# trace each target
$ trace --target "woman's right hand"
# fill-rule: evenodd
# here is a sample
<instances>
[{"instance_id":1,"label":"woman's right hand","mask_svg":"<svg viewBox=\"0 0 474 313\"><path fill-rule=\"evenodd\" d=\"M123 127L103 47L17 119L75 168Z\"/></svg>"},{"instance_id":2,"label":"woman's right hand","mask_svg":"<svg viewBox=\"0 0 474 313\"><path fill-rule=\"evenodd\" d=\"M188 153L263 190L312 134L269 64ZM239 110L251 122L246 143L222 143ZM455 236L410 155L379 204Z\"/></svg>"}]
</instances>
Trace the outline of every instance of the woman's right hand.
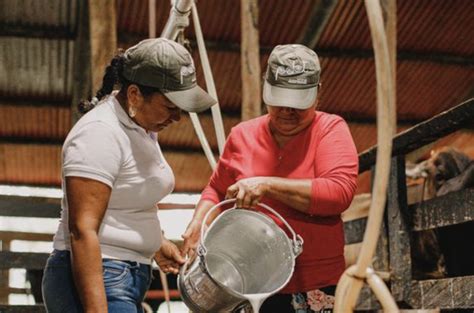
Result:
<instances>
[{"instance_id":1,"label":"woman's right hand","mask_svg":"<svg viewBox=\"0 0 474 313\"><path fill-rule=\"evenodd\" d=\"M178 274L180 266L185 263L185 259L181 255L179 250L177 246L169 240L165 238L163 238L162 244L159 250L155 254L154 258L160 269L165 273L169 273Z\"/></svg>"},{"instance_id":2,"label":"woman's right hand","mask_svg":"<svg viewBox=\"0 0 474 313\"><path fill-rule=\"evenodd\" d=\"M191 260L194 258L198 244L199 244L201 232L201 226L206 213L216 204L209 200L201 200L197 205L193 218L189 224L186 230L182 236L184 242L181 248L181 256L188 256ZM220 212L220 210L216 210L207 218L206 225L210 224Z\"/></svg>"},{"instance_id":3,"label":"woman's right hand","mask_svg":"<svg viewBox=\"0 0 474 313\"><path fill-rule=\"evenodd\" d=\"M184 256L188 255L191 260L194 257L197 246L199 242L200 238L201 227L202 221L195 219L193 219L188 226L182 237L185 240L181 248L181 255Z\"/></svg>"}]
</instances>

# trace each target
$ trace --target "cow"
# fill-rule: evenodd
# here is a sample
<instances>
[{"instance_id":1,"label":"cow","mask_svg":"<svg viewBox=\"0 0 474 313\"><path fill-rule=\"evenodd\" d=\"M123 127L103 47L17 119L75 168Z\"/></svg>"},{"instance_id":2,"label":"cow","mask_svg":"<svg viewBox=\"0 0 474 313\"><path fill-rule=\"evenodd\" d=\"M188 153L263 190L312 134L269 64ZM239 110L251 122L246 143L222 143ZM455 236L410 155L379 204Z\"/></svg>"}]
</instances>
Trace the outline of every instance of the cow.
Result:
<instances>
[{"instance_id":1,"label":"cow","mask_svg":"<svg viewBox=\"0 0 474 313\"><path fill-rule=\"evenodd\" d=\"M412 237L413 273L414 277L419 279L426 278L454 277L474 274L474 257L472 252L474 248L474 240L460 240L474 237L474 222L468 222L421 232L415 232ZM421 177L425 179L422 190L422 201L445 195L451 192L474 187L474 160L465 154L451 147L444 147L437 151L432 151L430 158L418 164L413 169L407 169L407 177L414 179Z\"/></svg>"}]
</instances>

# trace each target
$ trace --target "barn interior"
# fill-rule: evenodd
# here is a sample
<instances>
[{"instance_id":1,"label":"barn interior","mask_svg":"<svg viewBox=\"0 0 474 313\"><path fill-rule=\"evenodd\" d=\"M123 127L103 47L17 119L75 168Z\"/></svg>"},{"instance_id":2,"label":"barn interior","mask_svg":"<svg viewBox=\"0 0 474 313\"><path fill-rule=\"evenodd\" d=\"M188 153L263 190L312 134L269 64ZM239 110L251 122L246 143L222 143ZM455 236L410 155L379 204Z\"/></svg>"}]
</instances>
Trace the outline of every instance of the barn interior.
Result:
<instances>
[{"instance_id":1,"label":"barn interior","mask_svg":"<svg viewBox=\"0 0 474 313\"><path fill-rule=\"evenodd\" d=\"M0 243L0 312L45 312L35 286L47 256L46 252L14 245L23 242L51 242L53 230L24 228L23 224L46 223L51 229L59 216L61 191L61 149L67 134L80 117L77 107L79 100L92 97L100 86L105 67L118 49L126 49L147 38L160 36L169 18L172 5L169 0L88 0L2 0L0 4L0 188ZM473 178L474 137L474 2L470 0L435 1L431 0L397 0L396 5L396 130L386 218L373 264L389 287L401 309L474 310L474 267L470 253L474 215L474 179L466 176L466 182L443 195L429 192L426 187L427 174L419 169L450 147L470 159L470 168L461 169ZM364 1L306 0L196 0L196 6L216 91L225 135L240 122L266 113L260 96L262 77L271 50L278 44L301 43L315 50L321 62L321 98L318 110L339 115L347 122L359 154L360 170L355 200L343 217L345 224L347 262L351 264L359 251L368 212L377 140L376 70L371 36ZM182 114L181 120L159 133L159 144L175 175L175 197L167 198L161 207L164 219L187 219L213 172L188 114ZM199 32L190 17L189 25L178 39L191 53L196 64L198 84L209 91L199 50ZM219 159L219 146L212 115L209 109L198 116L214 158ZM158 278L148 297L154 312L165 298L180 300L173 278L168 277L171 291L167 294ZM357 310L376 310L381 306L368 289L364 289L359 299ZM11 286L12 269L23 268L22 285ZM35 187L38 193L22 193L24 186ZM15 295L26 295L25 302L16 302ZM385 0L381 3L386 6L392 0ZM252 9L245 14L244 5Z\"/></svg>"}]
</instances>

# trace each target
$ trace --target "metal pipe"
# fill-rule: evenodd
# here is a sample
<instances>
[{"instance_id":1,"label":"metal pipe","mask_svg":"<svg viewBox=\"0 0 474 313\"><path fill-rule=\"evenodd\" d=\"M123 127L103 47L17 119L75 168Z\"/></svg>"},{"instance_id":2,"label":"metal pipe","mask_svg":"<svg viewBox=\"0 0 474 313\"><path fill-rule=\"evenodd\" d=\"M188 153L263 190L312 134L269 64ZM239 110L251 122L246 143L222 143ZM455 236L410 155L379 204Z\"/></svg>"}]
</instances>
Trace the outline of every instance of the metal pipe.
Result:
<instances>
[{"instance_id":1,"label":"metal pipe","mask_svg":"<svg viewBox=\"0 0 474 313\"><path fill-rule=\"evenodd\" d=\"M189 26L189 16L191 7L194 2L193 0L175 0L171 2L171 6L170 15L166 24L161 34L161 36L175 41L177 37L180 32L184 31L185 28Z\"/></svg>"},{"instance_id":2,"label":"metal pipe","mask_svg":"<svg viewBox=\"0 0 474 313\"><path fill-rule=\"evenodd\" d=\"M175 41L178 36L189 24L189 15L195 0L175 0L171 2L170 16L161 34L161 36ZM194 128L201 145L212 169L214 170L216 166L216 161L201 125L197 114L190 112L189 114Z\"/></svg>"}]
</instances>

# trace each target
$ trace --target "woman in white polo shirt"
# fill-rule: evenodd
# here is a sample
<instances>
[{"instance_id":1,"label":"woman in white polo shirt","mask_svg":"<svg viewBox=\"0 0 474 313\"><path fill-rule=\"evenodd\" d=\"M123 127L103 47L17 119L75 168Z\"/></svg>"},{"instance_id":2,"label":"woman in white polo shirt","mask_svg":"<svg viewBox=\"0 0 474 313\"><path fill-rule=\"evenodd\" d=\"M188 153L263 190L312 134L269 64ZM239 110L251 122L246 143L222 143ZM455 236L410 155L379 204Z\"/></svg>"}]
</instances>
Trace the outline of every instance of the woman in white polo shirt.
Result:
<instances>
[{"instance_id":1,"label":"woman in white polo shirt","mask_svg":"<svg viewBox=\"0 0 474 313\"><path fill-rule=\"evenodd\" d=\"M156 203L174 189L174 174L164 158L157 140L157 133L171 123L180 119L180 110L198 112L206 109L217 102L196 84L196 76L192 58L185 48L170 40L160 38L145 40L114 57L104 76L102 87L92 101L82 103L79 108L88 112L74 126L65 140L62 152L63 198L60 224L54 239L54 249L46 264L43 281L43 297L48 312L142 312L141 303L151 280L151 263L154 257L164 272L175 272L183 260L177 247L163 237L157 215ZM117 92L111 92L117 83L121 89Z\"/></svg>"}]
</instances>

